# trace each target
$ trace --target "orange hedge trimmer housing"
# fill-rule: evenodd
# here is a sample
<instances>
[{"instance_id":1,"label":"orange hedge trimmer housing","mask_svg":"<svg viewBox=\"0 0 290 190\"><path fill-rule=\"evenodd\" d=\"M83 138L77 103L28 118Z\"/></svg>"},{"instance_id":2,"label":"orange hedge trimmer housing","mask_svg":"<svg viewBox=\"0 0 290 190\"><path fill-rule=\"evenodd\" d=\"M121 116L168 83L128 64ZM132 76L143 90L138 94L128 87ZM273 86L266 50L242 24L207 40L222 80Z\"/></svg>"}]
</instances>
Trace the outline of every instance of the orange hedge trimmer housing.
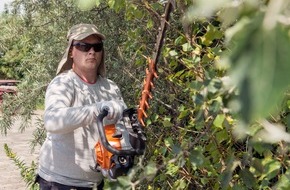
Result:
<instances>
[{"instance_id":1,"label":"orange hedge trimmer housing","mask_svg":"<svg viewBox=\"0 0 290 190\"><path fill-rule=\"evenodd\" d=\"M132 108L124 110L122 119L118 123L114 125L107 125L103 127L103 118L108 114L107 109L102 110L101 114L98 115L97 120L98 131L100 140L96 143L95 147L96 161L96 165L93 169L96 171L101 171L103 175L107 177L112 180L116 179L119 176L127 174L130 168L132 168L134 163L134 156L144 154L145 148L146 137L143 131L143 126L141 126L137 118L137 114L136 109Z\"/></svg>"},{"instance_id":2,"label":"orange hedge trimmer housing","mask_svg":"<svg viewBox=\"0 0 290 190\"><path fill-rule=\"evenodd\" d=\"M111 125L103 126L103 119L108 113L107 109L102 110L102 111L97 118L99 136L99 140L95 146L96 166L92 169L101 173L106 177L114 181L118 177L127 174L134 164L134 157L138 155L144 155L146 139L143 129L145 126L144 117L147 117L146 111L149 107L148 98L152 99L151 90L153 87L153 82L154 78L157 78L157 71L156 67L163 43L163 41L170 14L175 5L174 0L168 0L167 4L166 4L164 16L161 23L161 29L158 35L154 53L152 59L148 58L148 68L146 71L146 76L141 98L138 109L132 108L124 110L122 119L116 125Z\"/></svg>"},{"instance_id":3,"label":"orange hedge trimmer housing","mask_svg":"<svg viewBox=\"0 0 290 190\"><path fill-rule=\"evenodd\" d=\"M100 142L98 142L95 146L95 153L97 156L97 163L99 163L100 167L105 169L108 170L115 164L111 162L111 159L113 155L114 154L104 148ZM116 130L115 125L108 125L104 127L106 137L111 146L118 150L121 150L122 147L121 146L120 140L119 138L115 138L114 135L116 132Z\"/></svg>"}]
</instances>

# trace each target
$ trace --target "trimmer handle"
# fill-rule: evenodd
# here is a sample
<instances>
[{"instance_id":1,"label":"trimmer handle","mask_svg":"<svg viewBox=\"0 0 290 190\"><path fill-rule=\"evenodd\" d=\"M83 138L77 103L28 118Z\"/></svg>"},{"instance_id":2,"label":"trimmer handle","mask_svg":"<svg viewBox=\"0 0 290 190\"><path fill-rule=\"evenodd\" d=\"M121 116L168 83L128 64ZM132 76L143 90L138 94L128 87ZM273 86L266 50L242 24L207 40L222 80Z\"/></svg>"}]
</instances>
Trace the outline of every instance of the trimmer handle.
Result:
<instances>
[{"instance_id":1,"label":"trimmer handle","mask_svg":"<svg viewBox=\"0 0 290 190\"><path fill-rule=\"evenodd\" d=\"M104 118L108 115L109 111L109 107L107 106L103 106L101 109L101 111L99 115L98 116L101 121L103 121Z\"/></svg>"},{"instance_id":2,"label":"trimmer handle","mask_svg":"<svg viewBox=\"0 0 290 190\"><path fill-rule=\"evenodd\" d=\"M120 150L116 149L112 146L111 146L106 137L105 131L103 125L103 120L108 114L109 107L103 107L100 113L97 117L97 125L99 133L99 137L103 146L110 152L113 154L118 155L137 155L137 151L132 148L127 150Z\"/></svg>"}]
</instances>

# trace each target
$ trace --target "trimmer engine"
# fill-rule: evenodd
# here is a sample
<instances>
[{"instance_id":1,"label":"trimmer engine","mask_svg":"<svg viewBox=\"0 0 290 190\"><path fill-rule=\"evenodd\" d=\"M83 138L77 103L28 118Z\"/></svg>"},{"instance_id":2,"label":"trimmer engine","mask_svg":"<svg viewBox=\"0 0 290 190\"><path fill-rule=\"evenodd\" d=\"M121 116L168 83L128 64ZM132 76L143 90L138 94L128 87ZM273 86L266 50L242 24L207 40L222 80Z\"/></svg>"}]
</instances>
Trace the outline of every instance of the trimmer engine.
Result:
<instances>
[{"instance_id":1,"label":"trimmer engine","mask_svg":"<svg viewBox=\"0 0 290 190\"><path fill-rule=\"evenodd\" d=\"M99 135L100 135L99 140L95 145L96 165L93 169L97 171L101 171L103 175L113 180L120 176L128 174L129 169L133 167L134 161L134 156L144 154L146 138L144 133L142 127L137 118L137 109L131 108L124 110L122 119L117 124L113 125L108 125L103 127L103 118L109 113L106 109L101 112L97 118Z\"/></svg>"}]
</instances>

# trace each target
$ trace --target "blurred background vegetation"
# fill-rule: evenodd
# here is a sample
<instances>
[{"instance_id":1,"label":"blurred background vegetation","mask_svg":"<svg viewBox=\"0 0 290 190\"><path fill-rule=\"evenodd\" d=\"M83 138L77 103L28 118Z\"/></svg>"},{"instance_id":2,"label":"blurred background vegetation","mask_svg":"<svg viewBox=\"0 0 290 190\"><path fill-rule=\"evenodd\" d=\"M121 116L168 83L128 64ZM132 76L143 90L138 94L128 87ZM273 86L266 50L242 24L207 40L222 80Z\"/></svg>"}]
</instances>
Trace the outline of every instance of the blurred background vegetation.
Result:
<instances>
[{"instance_id":1,"label":"blurred background vegetation","mask_svg":"<svg viewBox=\"0 0 290 190\"><path fill-rule=\"evenodd\" d=\"M129 176L119 178L117 183L106 182L106 187L113 189L284 189L290 189L289 150L290 136L289 131L290 117L289 113L290 103L289 85L290 81L290 39L289 35L290 13L290 3L286 0L176 0L176 8L171 16L158 69L159 78L155 82L154 97L150 102L149 116L146 120L147 125L146 130L148 140L146 154L141 158ZM72 25L83 22L96 24L107 37L105 45L108 76L119 85L128 107L136 107L140 97L146 64L146 58L152 55L157 34L166 1L136 0L13 0L0 17L0 79L20 79L17 96L5 96L5 101L1 106L0 129L4 136L16 120L22 120L21 131L30 126L35 128L34 139L32 149L42 144L44 137L43 123L39 121L38 126L31 126L30 121L34 110L43 108L44 95L47 84L55 75L56 69L66 45L66 33ZM5 146L6 152L19 167L24 180L33 190L32 182L35 172L35 164L23 163L14 155L12 150Z\"/></svg>"}]
</instances>

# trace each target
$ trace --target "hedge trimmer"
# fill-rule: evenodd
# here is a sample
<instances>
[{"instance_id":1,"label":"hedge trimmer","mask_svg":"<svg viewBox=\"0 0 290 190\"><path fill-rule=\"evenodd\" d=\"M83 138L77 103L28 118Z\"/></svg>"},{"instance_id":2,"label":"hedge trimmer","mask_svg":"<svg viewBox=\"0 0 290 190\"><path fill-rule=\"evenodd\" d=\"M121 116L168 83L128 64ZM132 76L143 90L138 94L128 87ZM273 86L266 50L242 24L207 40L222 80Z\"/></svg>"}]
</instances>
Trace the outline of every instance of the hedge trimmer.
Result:
<instances>
[{"instance_id":1,"label":"hedge trimmer","mask_svg":"<svg viewBox=\"0 0 290 190\"><path fill-rule=\"evenodd\" d=\"M164 16L162 17L161 24L152 58L148 58L148 67L146 70L146 77L144 81L144 85L141 98L138 109L132 108L124 110L122 119L116 125L111 125L103 126L103 119L108 113L107 109L102 110L101 114L97 118L97 123L99 135L99 141L95 144L96 165L92 170L101 171L103 175L114 181L118 177L127 174L130 168L132 168L134 163L134 157L137 155L143 155L145 150L146 137L143 131L145 124L144 120L147 116L146 111L149 107L148 100L152 98L151 91L153 87L154 78L157 78L157 65L164 39L170 15L174 8L175 4L175 0L168 0L166 4Z\"/></svg>"}]
</instances>

